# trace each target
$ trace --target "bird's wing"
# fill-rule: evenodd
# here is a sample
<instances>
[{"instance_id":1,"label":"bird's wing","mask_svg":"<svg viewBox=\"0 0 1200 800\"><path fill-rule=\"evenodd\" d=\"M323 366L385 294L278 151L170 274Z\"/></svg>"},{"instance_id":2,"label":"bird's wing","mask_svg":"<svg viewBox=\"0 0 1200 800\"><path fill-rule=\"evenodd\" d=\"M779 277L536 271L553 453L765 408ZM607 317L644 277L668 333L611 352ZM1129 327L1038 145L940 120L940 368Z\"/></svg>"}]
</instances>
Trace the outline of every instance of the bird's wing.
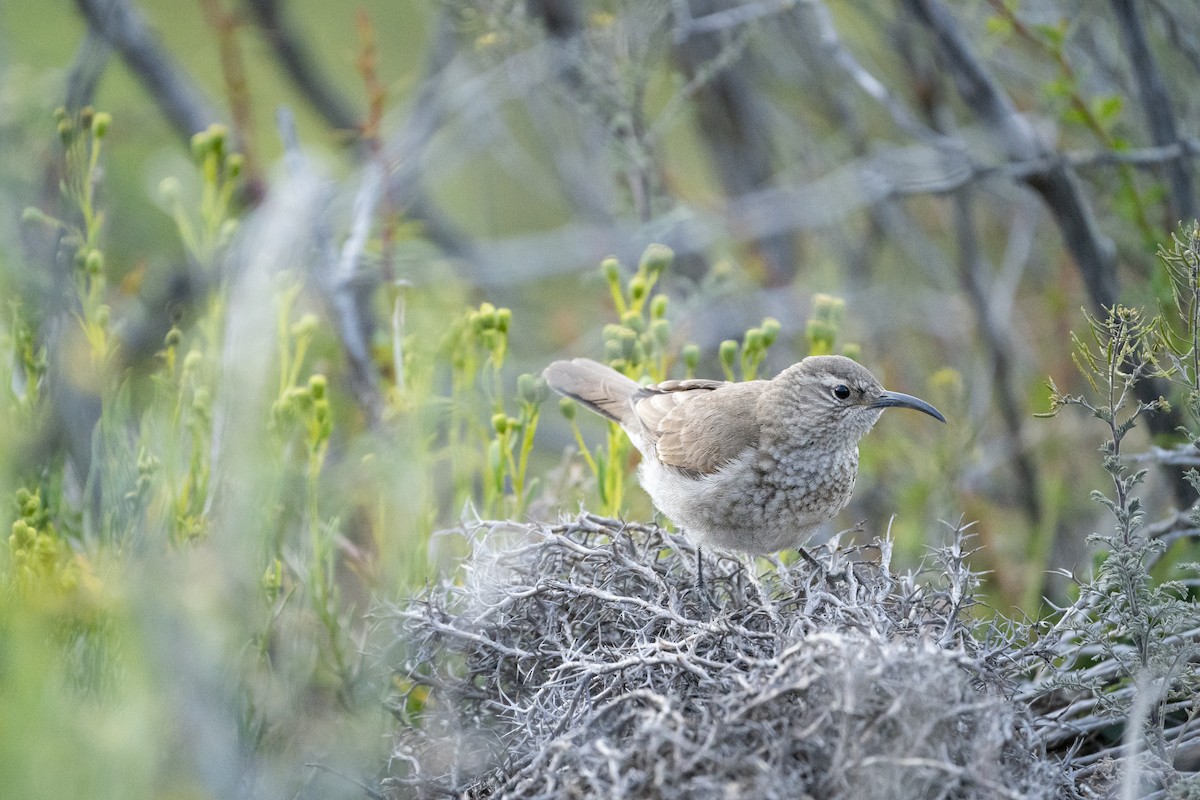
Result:
<instances>
[{"instance_id":1,"label":"bird's wing","mask_svg":"<svg viewBox=\"0 0 1200 800\"><path fill-rule=\"evenodd\" d=\"M646 437L662 463L699 474L712 473L735 458L747 448L757 445L760 431L754 406L766 382L731 383L705 380L670 381L646 387L635 397L634 412L644 429Z\"/></svg>"}]
</instances>

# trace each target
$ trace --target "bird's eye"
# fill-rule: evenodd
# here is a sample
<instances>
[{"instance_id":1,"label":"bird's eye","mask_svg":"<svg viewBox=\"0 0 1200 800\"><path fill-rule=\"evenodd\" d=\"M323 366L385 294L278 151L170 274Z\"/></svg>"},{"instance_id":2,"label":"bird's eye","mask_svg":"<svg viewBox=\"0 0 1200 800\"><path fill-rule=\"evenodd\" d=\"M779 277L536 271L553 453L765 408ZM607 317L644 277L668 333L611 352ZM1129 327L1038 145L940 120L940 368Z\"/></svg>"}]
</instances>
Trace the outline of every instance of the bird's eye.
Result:
<instances>
[{"instance_id":1,"label":"bird's eye","mask_svg":"<svg viewBox=\"0 0 1200 800\"><path fill-rule=\"evenodd\" d=\"M834 397L840 400L845 400L850 397L851 391L845 384L839 384L832 389L832 393Z\"/></svg>"}]
</instances>

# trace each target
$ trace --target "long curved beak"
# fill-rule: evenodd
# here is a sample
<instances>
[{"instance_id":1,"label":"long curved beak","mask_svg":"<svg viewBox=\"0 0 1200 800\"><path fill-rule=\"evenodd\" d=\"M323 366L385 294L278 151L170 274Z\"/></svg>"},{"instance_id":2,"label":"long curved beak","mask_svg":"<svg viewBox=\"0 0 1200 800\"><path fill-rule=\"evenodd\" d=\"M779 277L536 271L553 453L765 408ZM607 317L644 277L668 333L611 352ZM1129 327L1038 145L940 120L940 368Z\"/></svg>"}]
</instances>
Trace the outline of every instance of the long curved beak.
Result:
<instances>
[{"instance_id":1,"label":"long curved beak","mask_svg":"<svg viewBox=\"0 0 1200 800\"><path fill-rule=\"evenodd\" d=\"M944 423L946 422L945 418L935 407L921 399L904 393L889 391L883 391L877 400L871 404L870 408L879 408L902 407L917 410L927 414Z\"/></svg>"}]
</instances>

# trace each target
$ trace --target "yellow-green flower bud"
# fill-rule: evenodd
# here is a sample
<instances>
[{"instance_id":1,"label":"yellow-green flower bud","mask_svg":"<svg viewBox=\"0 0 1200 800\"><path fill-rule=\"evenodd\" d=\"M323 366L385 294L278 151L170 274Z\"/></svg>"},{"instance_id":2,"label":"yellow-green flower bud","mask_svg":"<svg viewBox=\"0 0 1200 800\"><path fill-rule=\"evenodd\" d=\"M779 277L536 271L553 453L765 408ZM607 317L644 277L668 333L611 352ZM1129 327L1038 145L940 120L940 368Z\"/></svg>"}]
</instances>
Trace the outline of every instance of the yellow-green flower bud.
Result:
<instances>
[{"instance_id":1,"label":"yellow-green flower bud","mask_svg":"<svg viewBox=\"0 0 1200 800\"><path fill-rule=\"evenodd\" d=\"M86 272L92 275L98 275L103 271L104 265L104 261L103 254L98 249L92 249L87 254L84 264Z\"/></svg>"},{"instance_id":2,"label":"yellow-green flower bud","mask_svg":"<svg viewBox=\"0 0 1200 800\"><path fill-rule=\"evenodd\" d=\"M290 328L290 332L292 336L298 338L311 335L319 328L319 319L314 313L306 313L299 318Z\"/></svg>"},{"instance_id":3,"label":"yellow-green flower bud","mask_svg":"<svg viewBox=\"0 0 1200 800\"><path fill-rule=\"evenodd\" d=\"M173 326L166 335L164 341L166 347L171 348L176 347L181 343L183 334L181 330L177 327Z\"/></svg>"},{"instance_id":4,"label":"yellow-green flower bud","mask_svg":"<svg viewBox=\"0 0 1200 800\"><path fill-rule=\"evenodd\" d=\"M673 260L674 254L671 248L661 244L651 244L645 250L642 256L639 268L651 277L656 278L669 267Z\"/></svg>"},{"instance_id":5,"label":"yellow-green flower bud","mask_svg":"<svg viewBox=\"0 0 1200 800\"><path fill-rule=\"evenodd\" d=\"M324 375L319 373L311 376L309 380L309 390L314 400L321 400L326 397L327 389L327 380Z\"/></svg>"},{"instance_id":6,"label":"yellow-green flower bud","mask_svg":"<svg viewBox=\"0 0 1200 800\"><path fill-rule=\"evenodd\" d=\"M91 122L91 131L94 138L100 139L105 136L112 121L111 115L105 112L97 112L94 116Z\"/></svg>"},{"instance_id":7,"label":"yellow-green flower bud","mask_svg":"<svg viewBox=\"0 0 1200 800\"><path fill-rule=\"evenodd\" d=\"M781 326L778 320L772 317L767 317L762 322L760 327L763 335L763 346L769 348L776 340L781 330Z\"/></svg>"},{"instance_id":8,"label":"yellow-green flower bud","mask_svg":"<svg viewBox=\"0 0 1200 800\"><path fill-rule=\"evenodd\" d=\"M644 318L637 311L627 311L622 317L621 321L623 326L637 333L641 333L645 331L646 327Z\"/></svg>"},{"instance_id":9,"label":"yellow-green flower bud","mask_svg":"<svg viewBox=\"0 0 1200 800\"><path fill-rule=\"evenodd\" d=\"M527 373L519 376L517 383L519 395L524 402L536 405L544 402L548 395L548 388L545 380L540 376Z\"/></svg>"},{"instance_id":10,"label":"yellow-green flower bud","mask_svg":"<svg viewBox=\"0 0 1200 800\"><path fill-rule=\"evenodd\" d=\"M694 373L699 364L700 356L700 349L695 343L689 343L682 348L682 357L686 368L690 373Z\"/></svg>"},{"instance_id":11,"label":"yellow-green flower bud","mask_svg":"<svg viewBox=\"0 0 1200 800\"><path fill-rule=\"evenodd\" d=\"M52 113L52 117L55 122L61 122L66 119L67 115L66 107L62 106L57 106Z\"/></svg>"},{"instance_id":12,"label":"yellow-green flower bud","mask_svg":"<svg viewBox=\"0 0 1200 800\"><path fill-rule=\"evenodd\" d=\"M225 125L219 124L212 124L207 128L208 140L208 144L211 149L216 155L220 156L224 154L228 137L228 129Z\"/></svg>"},{"instance_id":13,"label":"yellow-green flower bud","mask_svg":"<svg viewBox=\"0 0 1200 800\"><path fill-rule=\"evenodd\" d=\"M92 106L88 105L83 107L80 112L80 117L81 129L86 130L90 129L96 112Z\"/></svg>"},{"instance_id":14,"label":"yellow-green flower bud","mask_svg":"<svg viewBox=\"0 0 1200 800\"><path fill-rule=\"evenodd\" d=\"M229 156L226 161L226 168L227 174L230 179L235 179L240 176L244 166L244 159L242 155L238 153L234 153Z\"/></svg>"},{"instance_id":15,"label":"yellow-green flower bud","mask_svg":"<svg viewBox=\"0 0 1200 800\"><path fill-rule=\"evenodd\" d=\"M183 363L183 368L185 372L192 372L197 370L203 362L203 355L199 350L191 349L187 354Z\"/></svg>"},{"instance_id":16,"label":"yellow-green flower bud","mask_svg":"<svg viewBox=\"0 0 1200 800\"><path fill-rule=\"evenodd\" d=\"M630 362L635 366L644 363L646 360L646 355L645 348L641 341L636 341L631 350L629 357Z\"/></svg>"},{"instance_id":17,"label":"yellow-green flower bud","mask_svg":"<svg viewBox=\"0 0 1200 800\"><path fill-rule=\"evenodd\" d=\"M733 340L723 340L719 347L719 358L723 366L727 369L732 369L737 356L738 348L737 342Z\"/></svg>"},{"instance_id":18,"label":"yellow-green flower bud","mask_svg":"<svg viewBox=\"0 0 1200 800\"><path fill-rule=\"evenodd\" d=\"M263 574L261 584L264 591L272 602L277 598L282 588L283 582L282 563L277 557L267 568Z\"/></svg>"},{"instance_id":19,"label":"yellow-green flower bud","mask_svg":"<svg viewBox=\"0 0 1200 800\"><path fill-rule=\"evenodd\" d=\"M808 341L811 355L824 355L831 354L833 350L833 345L836 335L836 330L827 320L813 318L806 323L806 337Z\"/></svg>"},{"instance_id":20,"label":"yellow-green flower bud","mask_svg":"<svg viewBox=\"0 0 1200 800\"><path fill-rule=\"evenodd\" d=\"M650 305L650 314L651 318L656 320L665 318L668 304L668 296L660 293L655 295L652 299Z\"/></svg>"},{"instance_id":21,"label":"yellow-green flower bud","mask_svg":"<svg viewBox=\"0 0 1200 800\"><path fill-rule=\"evenodd\" d=\"M207 387L203 386L198 386L193 393L192 404L193 410L199 414L206 416L211 409L211 396Z\"/></svg>"},{"instance_id":22,"label":"yellow-green flower bud","mask_svg":"<svg viewBox=\"0 0 1200 800\"><path fill-rule=\"evenodd\" d=\"M493 428L498 435L503 435L509 430L509 418L506 414L498 413L493 416L491 422Z\"/></svg>"},{"instance_id":23,"label":"yellow-green flower bud","mask_svg":"<svg viewBox=\"0 0 1200 800\"><path fill-rule=\"evenodd\" d=\"M604 351L604 357L607 362L611 362L622 357L623 352L621 343L619 339L609 339L605 342Z\"/></svg>"},{"instance_id":24,"label":"yellow-green flower bud","mask_svg":"<svg viewBox=\"0 0 1200 800\"><path fill-rule=\"evenodd\" d=\"M161 181L158 188L159 194L162 199L169 204L175 204L179 199L182 192L180 181L175 176L168 176Z\"/></svg>"},{"instance_id":25,"label":"yellow-green flower bud","mask_svg":"<svg viewBox=\"0 0 1200 800\"><path fill-rule=\"evenodd\" d=\"M813 298L813 316L827 323L836 331L840 326L844 316L845 302L840 298L822 293L816 293Z\"/></svg>"},{"instance_id":26,"label":"yellow-green flower bud","mask_svg":"<svg viewBox=\"0 0 1200 800\"><path fill-rule=\"evenodd\" d=\"M102 328L107 328L111 315L111 308L107 305L101 305L96 308L95 315L95 322Z\"/></svg>"},{"instance_id":27,"label":"yellow-green flower bud","mask_svg":"<svg viewBox=\"0 0 1200 800\"><path fill-rule=\"evenodd\" d=\"M615 257L610 257L604 259L601 263L601 269L607 282L611 285L615 285L619 284L621 270L620 263Z\"/></svg>"},{"instance_id":28,"label":"yellow-green flower bud","mask_svg":"<svg viewBox=\"0 0 1200 800\"><path fill-rule=\"evenodd\" d=\"M624 328L621 333L620 337L621 355L627 358L632 354L634 346L638 343L638 336L636 332L628 328Z\"/></svg>"},{"instance_id":29,"label":"yellow-green flower bud","mask_svg":"<svg viewBox=\"0 0 1200 800\"><path fill-rule=\"evenodd\" d=\"M652 339L660 347L664 347L669 343L671 334L671 327L670 322L664 319L656 319L651 325L650 332Z\"/></svg>"},{"instance_id":30,"label":"yellow-green flower bud","mask_svg":"<svg viewBox=\"0 0 1200 800\"><path fill-rule=\"evenodd\" d=\"M507 333L511 324L512 314L510 308L500 308L495 311L496 327L502 333Z\"/></svg>"},{"instance_id":31,"label":"yellow-green flower bud","mask_svg":"<svg viewBox=\"0 0 1200 800\"><path fill-rule=\"evenodd\" d=\"M190 144L193 160L198 163L203 161L209 149L209 135L207 131L201 131L196 133L191 137Z\"/></svg>"},{"instance_id":32,"label":"yellow-green flower bud","mask_svg":"<svg viewBox=\"0 0 1200 800\"><path fill-rule=\"evenodd\" d=\"M647 280L640 275L635 275L629 282L628 286L630 299L635 303L637 303L644 299L648 290Z\"/></svg>"},{"instance_id":33,"label":"yellow-green flower bud","mask_svg":"<svg viewBox=\"0 0 1200 800\"><path fill-rule=\"evenodd\" d=\"M861 346L857 343L846 343L842 348L842 355L856 361L860 361L862 353Z\"/></svg>"},{"instance_id":34,"label":"yellow-green flower bud","mask_svg":"<svg viewBox=\"0 0 1200 800\"><path fill-rule=\"evenodd\" d=\"M757 328L751 328L745 333L743 348L745 352L756 353L763 349L763 333L761 329Z\"/></svg>"},{"instance_id":35,"label":"yellow-green flower bud","mask_svg":"<svg viewBox=\"0 0 1200 800\"><path fill-rule=\"evenodd\" d=\"M562 397L559 402L559 410L563 417L569 421L573 421L576 416L576 403L570 397Z\"/></svg>"},{"instance_id":36,"label":"yellow-green flower bud","mask_svg":"<svg viewBox=\"0 0 1200 800\"><path fill-rule=\"evenodd\" d=\"M65 145L69 145L74 136L74 128L68 120L63 120L58 123L57 130L61 142Z\"/></svg>"},{"instance_id":37,"label":"yellow-green flower bud","mask_svg":"<svg viewBox=\"0 0 1200 800\"><path fill-rule=\"evenodd\" d=\"M608 323L603 326L602 333L603 338L605 341L619 339L624 326L616 323Z\"/></svg>"},{"instance_id":38,"label":"yellow-green flower bud","mask_svg":"<svg viewBox=\"0 0 1200 800\"><path fill-rule=\"evenodd\" d=\"M479 325L482 330L490 330L497 328L497 315L495 306L489 302L485 302L480 305L479 312Z\"/></svg>"},{"instance_id":39,"label":"yellow-green flower bud","mask_svg":"<svg viewBox=\"0 0 1200 800\"><path fill-rule=\"evenodd\" d=\"M42 223L47 222L49 218L42 210L32 206L28 206L23 209L21 217L21 221L25 224Z\"/></svg>"}]
</instances>

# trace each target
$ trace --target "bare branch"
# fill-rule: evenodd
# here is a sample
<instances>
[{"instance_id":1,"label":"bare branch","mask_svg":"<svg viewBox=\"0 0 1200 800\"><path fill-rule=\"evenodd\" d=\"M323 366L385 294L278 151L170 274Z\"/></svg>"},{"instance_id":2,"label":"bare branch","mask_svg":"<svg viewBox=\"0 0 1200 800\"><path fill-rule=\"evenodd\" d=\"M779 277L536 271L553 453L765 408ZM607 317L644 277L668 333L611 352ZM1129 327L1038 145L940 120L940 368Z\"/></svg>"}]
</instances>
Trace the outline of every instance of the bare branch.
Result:
<instances>
[{"instance_id":1,"label":"bare branch","mask_svg":"<svg viewBox=\"0 0 1200 800\"><path fill-rule=\"evenodd\" d=\"M120 55L126 65L155 100L164 115L180 137L189 142L192 135L205 129L220 118L205 96L154 37L146 21L130 0L76 0L76 5L90 27L98 32Z\"/></svg>"},{"instance_id":2,"label":"bare branch","mask_svg":"<svg viewBox=\"0 0 1200 800\"><path fill-rule=\"evenodd\" d=\"M1178 132L1170 93L1150 50L1141 16L1132 0L1111 0L1118 22L1117 26L1139 88L1139 95L1153 142L1160 147L1178 142ZM1182 157L1164 163L1171 196L1172 220L1194 220L1197 216L1190 162Z\"/></svg>"},{"instance_id":3,"label":"bare branch","mask_svg":"<svg viewBox=\"0 0 1200 800\"><path fill-rule=\"evenodd\" d=\"M334 85L317 63L305 40L277 0L244 0L244 5L248 8L265 38L271 46L291 81L330 127L342 131L358 131L361 117L352 104Z\"/></svg>"}]
</instances>

